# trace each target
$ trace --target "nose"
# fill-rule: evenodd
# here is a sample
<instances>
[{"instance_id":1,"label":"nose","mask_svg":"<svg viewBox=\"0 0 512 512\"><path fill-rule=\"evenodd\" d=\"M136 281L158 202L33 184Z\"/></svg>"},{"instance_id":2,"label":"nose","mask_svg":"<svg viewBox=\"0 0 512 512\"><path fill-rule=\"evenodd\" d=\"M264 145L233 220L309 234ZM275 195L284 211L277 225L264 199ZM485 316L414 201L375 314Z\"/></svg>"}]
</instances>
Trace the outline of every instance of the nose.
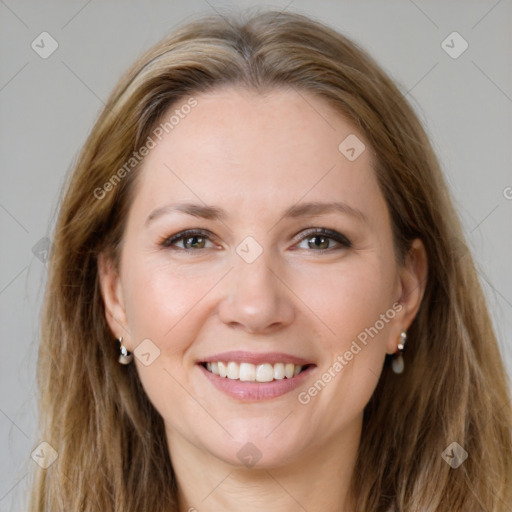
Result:
<instances>
[{"instance_id":1,"label":"nose","mask_svg":"<svg viewBox=\"0 0 512 512\"><path fill-rule=\"evenodd\" d=\"M286 285L278 270L274 270L271 256L265 250L255 261L249 264L236 256L233 270L229 274L225 294L218 310L221 319L228 327L242 329L250 333L268 334L279 330L292 323L295 317L295 308L292 299L293 295Z\"/></svg>"}]
</instances>

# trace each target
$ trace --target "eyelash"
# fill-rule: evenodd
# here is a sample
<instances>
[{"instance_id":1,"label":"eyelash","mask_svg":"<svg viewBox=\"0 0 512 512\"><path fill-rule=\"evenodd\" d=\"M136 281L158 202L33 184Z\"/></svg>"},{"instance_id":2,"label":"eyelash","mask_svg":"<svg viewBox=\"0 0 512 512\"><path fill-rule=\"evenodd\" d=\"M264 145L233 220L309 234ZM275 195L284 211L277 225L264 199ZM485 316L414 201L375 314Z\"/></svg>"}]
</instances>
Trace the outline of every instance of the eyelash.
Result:
<instances>
[{"instance_id":1,"label":"eyelash","mask_svg":"<svg viewBox=\"0 0 512 512\"><path fill-rule=\"evenodd\" d=\"M314 252L324 253L342 249L352 247L352 243L345 235L329 229L323 228L309 228L299 241L300 242L314 236L321 236L335 241L341 245L339 247L315 250ZM209 239L213 238L213 234L207 230L197 229L189 229L165 238L160 241L159 245L164 248L189 252L194 251L194 249L177 248L172 248L173 244L187 238L198 237ZM202 248L197 250L205 249L207 248Z\"/></svg>"}]
</instances>

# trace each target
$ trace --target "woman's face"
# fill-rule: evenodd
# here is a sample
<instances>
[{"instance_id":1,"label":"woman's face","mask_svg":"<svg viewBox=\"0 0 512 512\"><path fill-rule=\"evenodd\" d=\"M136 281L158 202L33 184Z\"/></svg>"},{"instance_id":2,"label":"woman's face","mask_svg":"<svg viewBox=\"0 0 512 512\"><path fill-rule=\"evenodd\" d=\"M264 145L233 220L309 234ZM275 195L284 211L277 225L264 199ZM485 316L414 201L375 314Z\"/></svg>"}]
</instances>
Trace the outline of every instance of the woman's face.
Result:
<instances>
[{"instance_id":1,"label":"woman's face","mask_svg":"<svg viewBox=\"0 0 512 512\"><path fill-rule=\"evenodd\" d=\"M386 353L395 353L401 330L412 320L415 296L411 270L397 265L387 207L374 173L371 147L361 134L322 100L302 91L275 90L263 95L237 88L228 88L195 96L196 106L180 110L179 122L162 134L145 159L127 221L118 275L111 267L103 267L102 286L111 329L135 355L134 362L147 395L164 420L172 454L194 450L232 464L270 467L298 460L360 431L362 412L376 386ZM164 122L180 107L179 103L164 118Z\"/></svg>"}]
</instances>

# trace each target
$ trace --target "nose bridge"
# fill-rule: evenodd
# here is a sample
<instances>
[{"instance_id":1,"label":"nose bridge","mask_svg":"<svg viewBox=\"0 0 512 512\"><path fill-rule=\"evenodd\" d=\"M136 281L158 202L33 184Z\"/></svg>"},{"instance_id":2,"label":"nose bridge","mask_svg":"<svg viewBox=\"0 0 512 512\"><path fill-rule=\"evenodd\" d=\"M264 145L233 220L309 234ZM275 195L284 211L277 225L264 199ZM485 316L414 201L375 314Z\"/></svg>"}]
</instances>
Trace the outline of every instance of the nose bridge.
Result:
<instances>
[{"instance_id":1,"label":"nose bridge","mask_svg":"<svg viewBox=\"0 0 512 512\"><path fill-rule=\"evenodd\" d=\"M278 265L272 250L264 248L251 237L247 237L236 249L236 254L233 255L233 269L230 273L228 290L223 298L219 311L221 319L227 324L244 328L253 332L275 329L288 324L293 321L294 309L290 295L278 277Z\"/></svg>"},{"instance_id":2,"label":"nose bridge","mask_svg":"<svg viewBox=\"0 0 512 512\"><path fill-rule=\"evenodd\" d=\"M275 256L272 255L272 251L268 249L264 251L252 261L244 259L244 256L240 256L239 252L243 252L240 245L237 249L238 256L235 260L234 276L236 288L247 297L250 297L251 293L256 295L267 296L267 298L275 301L279 282L276 277L276 272L273 268L277 266ZM254 250L250 248L248 254Z\"/></svg>"}]
</instances>

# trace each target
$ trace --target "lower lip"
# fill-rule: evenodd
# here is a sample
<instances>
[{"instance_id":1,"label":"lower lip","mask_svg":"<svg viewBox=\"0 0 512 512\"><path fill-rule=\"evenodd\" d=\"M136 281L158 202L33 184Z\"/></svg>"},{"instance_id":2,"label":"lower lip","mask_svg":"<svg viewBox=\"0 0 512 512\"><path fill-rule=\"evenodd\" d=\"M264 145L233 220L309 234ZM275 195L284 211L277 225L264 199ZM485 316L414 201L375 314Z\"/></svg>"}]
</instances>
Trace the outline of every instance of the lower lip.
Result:
<instances>
[{"instance_id":1,"label":"lower lip","mask_svg":"<svg viewBox=\"0 0 512 512\"><path fill-rule=\"evenodd\" d=\"M198 365L206 377L210 382L227 395L238 400L249 401L260 401L272 399L283 395L295 389L301 385L315 367L313 365L309 367L296 376L264 383L256 382L249 382L231 379L214 374L210 372L201 365Z\"/></svg>"}]
</instances>

